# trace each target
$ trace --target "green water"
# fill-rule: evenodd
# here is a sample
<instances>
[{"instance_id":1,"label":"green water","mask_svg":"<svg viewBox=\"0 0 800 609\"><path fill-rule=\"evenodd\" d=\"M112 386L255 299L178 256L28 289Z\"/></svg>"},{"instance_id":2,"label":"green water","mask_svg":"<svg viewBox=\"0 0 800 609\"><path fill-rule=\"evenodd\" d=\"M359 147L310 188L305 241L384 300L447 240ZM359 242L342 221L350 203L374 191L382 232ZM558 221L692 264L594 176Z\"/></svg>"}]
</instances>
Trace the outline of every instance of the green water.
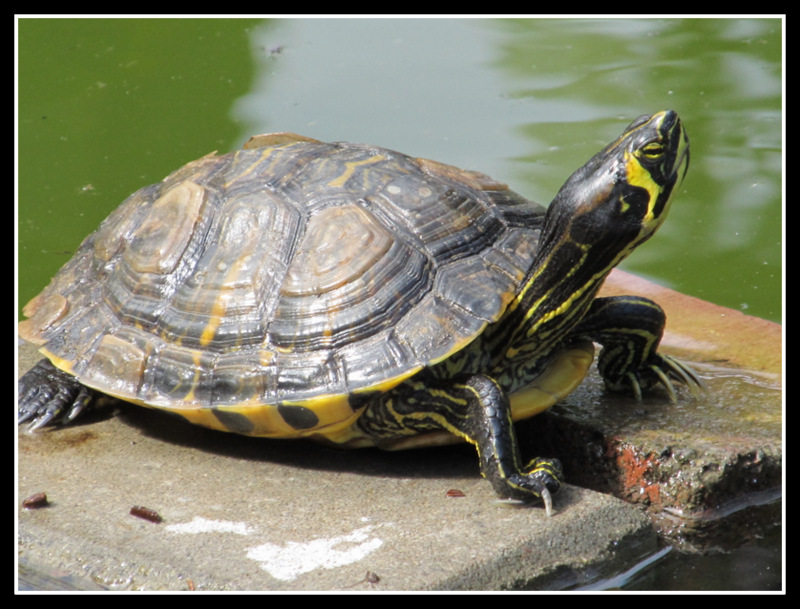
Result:
<instances>
[{"instance_id":1,"label":"green water","mask_svg":"<svg viewBox=\"0 0 800 609\"><path fill-rule=\"evenodd\" d=\"M681 113L692 140L692 160L688 177L662 230L625 263L625 268L686 293L774 321L781 321L782 231L781 177L782 135L781 21L774 19L576 19L572 20L392 19L224 20L212 19L24 19L19 22L19 210L20 301L24 303L39 291L84 237L131 191L160 179L185 162L214 150L231 151L256 132L294 131L321 139L368 142L490 173L533 199L548 202L569 174L616 135L635 116L669 107Z\"/></svg>"},{"instance_id":2,"label":"green water","mask_svg":"<svg viewBox=\"0 0 800 609\"><path fill-rule=\"evenodd\" d=\"M535 200L548 202L568 175L612 139L636 116L670 107L680 112L691 138L691 168L664 227L623 265L626 269L683 292L769 320L782 322L782 131L782 22L778 19L76 19L25 19L18 20L18 294L20 306L37 293L102 219L134 190L163 178L169 171L212 150L235 150L253 133L292 131L320 139L368 142L487 173Z\"/></svg>"}]
</instances>

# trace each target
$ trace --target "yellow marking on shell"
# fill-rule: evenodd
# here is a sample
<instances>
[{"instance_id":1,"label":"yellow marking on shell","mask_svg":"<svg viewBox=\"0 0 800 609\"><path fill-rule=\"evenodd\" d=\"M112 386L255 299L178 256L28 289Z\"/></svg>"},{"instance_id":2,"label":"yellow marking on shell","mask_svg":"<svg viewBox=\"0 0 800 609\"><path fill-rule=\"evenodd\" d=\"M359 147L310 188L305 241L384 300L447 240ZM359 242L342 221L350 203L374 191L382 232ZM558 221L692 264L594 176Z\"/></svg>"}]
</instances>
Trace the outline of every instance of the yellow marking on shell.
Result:
<instances>
[{"instance_id":1,"label":"yellow marking on shell","mask_svg":"<svg viewBox=\"0 0 800 609\"><path fill-rule=\"evenodd\" d=\"M328 183L328 186L334 188L341 188L353 174L358 167L377 163L386 159L385 155L374 155L374 156L358 161L353 161L345 163L346 169L340 176Z\"/></svg>"},{"instance_id":2,"label":"yellow marking on shell","mask_svg":"<svg viewBox=\"0 0 800 609\"><path fill-rule=\"evenodd\" d=\"M58 369L73 375L73 368L74 362L57 356L44 347L43 347L38 350L42 354Z\"/></svg>"},{"instance_id":3,"label":"yellow marking on shell","mask_svg":"<svg viewBox=\"0 0 800 609\"><path fill-rule=\"evenodd\" d=\"M363 407L354 412L347 395L323 395L304 401L285 401L281 405L302 407L313 411L319 418L319 424L313 428L303 429L295 429L282 421L276 431L269 430L268 434L252 434L268 437L293 438L307 437L316 434L321 434L327 437L335 437L339 434L353 425L363 411ZM248 418L253 422L258 422L255 417L251 418L248 412ZM256 409L257 412L262 409Z\"/></svg>"},{"instance_id":4,"label":"yellow marking on shell","mask_svg":"<svg viewBox=\"0 0 800 609\"><path fill-rule=\"evenodd\" d=\"M195 350L191 350L194 367L194 374L190 384L190 390L180 400L190 403L194 403L197 399L195 395L195 389L198 385L200 378L200 372L203 368L203 364L201 360L201 353Z\"/></svg>"},{"instance_id":5,"label":"yellow marking on shell","mask_svg":"<svg viewBox=\"0 0 800 609\"><path fill-rule=\"evenodd\" d=\"M214 411L234 413L246 418L253 428L244 435L256 437L294 439L320 435L330 438L335 444L340 436L349 437L348 430L363 412L363 408L353 411L347 395L323 395L307 401L287 402L276 404L264 404L255 399L229 406L218 406L211 408L186 404L151 404L136 400L127 400L142 406L169 411L179 415L191 423L204 427L221 431L232 432L215 414ZM289 406L300 406L313 411L319 418L319 424L313 428L297 429L288 424L278 410L280 405Z\"/></svg>"},{"instance_id":6,"label":"yellow marking on shell","mask_svg":"<svg viewBox=\"0 0 800 609\"><path fill-rule=\"evenodd\" d=\"M238 171L231 175L229 181L224 185L227 187L236 182L240 181L246 177L257 173L272 174L275 164L280 162L282 157L281 153L295 145L306 143L322 143L314 139L287 132L276 133L253 136L243 147L243 151L260 150L261 155L252 157L249 166L241 165ZM262 164L266 160L270 161L266 167ZM274 158L270 159L274 154Z\"/></svg>"},{"instance_id":7,"label":"yellow marking on shell","mask_svg":"<svg viewBox=\"0 0 800 609\"><path fill-rule=\"evenodd\" d=\"M266 172L263 164L265 160L269 160L268 166L270 174L275 164L280 161L279 155L272 159L269 158L281 149L271 148L263 148L260 155L251 157L248 167L242 163L236 173L231 175L229 179L225 184L225 188L231 187L230 185L240 181L249 176L262 172ZM247 150L247 145L244 149ZM239 155L238 151L236 154Z\"/></svg>"},{"instance_id":8,"label":"yellow marking on shell","mask_svg":"<svg viewBox=\"0 0 800 609\"><path fill-rule=\"evenodd\" d=\"M228 432L232 431L214 415L214 409L238 414L246 418L253 427L246 435L258 437L291 439L306 438L323 441L330 444L358 447L374 445L373 441L365 442L363 432L354 424L364 411L366 405L354 411L351 405L351 396L344 394L325 394L304 400L288 401L272 404L265 404L256 399L247 400L234 405L211 408L186 404L149 404L133 400L128 400L140 405L174 412L194 424L213 429ZM305 429L297 429L288 424L278 410L280 405L302 407L311 410L319 419L318 425ZM417 372L418 367L399 376L370 387L354 392L354 394L388 391Z\"/></svg>"},{"instance_id":9,"label":"yellow marking on shell","mask_svg":"<svg viewBox=\"0 0 800 609\"><path fill-rule=\"evenodd\" d=\"M208 346L214 338L221 322L221 320L225 312L225 308L218 300L213 306L211 318L204 328L199 340L200 345L204 347Z\"/></svg>"},{"instance_id":10,"label":"yellow marking on shell","mask_svg":"<svg viewBox=\"0 0 800 609\"><path fill-rule=\"evenodd\" d=\"M233 295L232 291L223 289L218 295L219 296L213 304L211 308L210 317L199 338L199 344L203 347L207 347L213 340L227 312L227 306L229 298ZM226 272L223 284L227 286L235 284L238 276L240 275L242 268L247 262L246 258L239 258L235 263L217 270L225 270Z\"/></svg>"}]
</instances>

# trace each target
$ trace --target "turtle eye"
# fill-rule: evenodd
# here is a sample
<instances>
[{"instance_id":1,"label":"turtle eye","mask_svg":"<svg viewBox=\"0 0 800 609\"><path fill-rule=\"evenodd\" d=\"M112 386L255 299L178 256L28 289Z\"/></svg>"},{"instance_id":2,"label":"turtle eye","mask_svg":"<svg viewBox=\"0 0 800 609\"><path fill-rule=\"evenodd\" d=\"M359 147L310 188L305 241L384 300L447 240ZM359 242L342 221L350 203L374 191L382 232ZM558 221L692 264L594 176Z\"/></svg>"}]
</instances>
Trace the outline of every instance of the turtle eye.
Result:
<instances>
[{"instance_id":1,"label":"turtle eye","mask_svg":"<svg viewBox=\"0 0 800 609\"><path fill-rule=\"evenodd\" d=\"M656 160L660 159L663 155L665 150L663 144L657 141L646 143L641 149L641 152L646 159L652 160Z\"/></svg>"}]
</instances>

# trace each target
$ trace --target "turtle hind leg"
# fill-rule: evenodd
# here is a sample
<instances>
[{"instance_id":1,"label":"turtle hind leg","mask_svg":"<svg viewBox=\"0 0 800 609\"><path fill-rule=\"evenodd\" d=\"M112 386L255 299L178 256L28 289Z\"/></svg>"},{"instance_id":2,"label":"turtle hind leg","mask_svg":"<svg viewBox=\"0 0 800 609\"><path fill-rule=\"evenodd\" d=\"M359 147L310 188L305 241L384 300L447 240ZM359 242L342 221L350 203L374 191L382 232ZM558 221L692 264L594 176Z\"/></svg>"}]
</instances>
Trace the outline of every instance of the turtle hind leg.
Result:
<instances>
[{"instance_id":1,"label":"turtle hind leg","mask_svg":"<svg viewBox=\"0 0 800 609\"><path fill-rule=\"evenodd\" d=\"M458 420L465 422L461 429L451 430L464 437L476 446L480 459L482 475L491 483L498 497L529 501L537 497L544 503L548 517L552 512L552 496L560 488L563 477L560 462L556 459L536 458L523 467L521 456L511 415L510 403L506 394L494 379L485 375L475 374L453 384L452 395L468 405L469 416Z\"/></svg>"},{"instance_id":2,"label":"turtle hind leg","mask_svg":"<svg viewBox=\"0 0 800 609\"><path fill-rule=\"evenodd\" d=\"M648 299L635 296L614 296L594 299L590 309L575 330L576 334L585 336L601 344L603 348L598 358L598 369L608 389L615 391L630 391L640 400L643 391L660 384L667 392L671 401L676 403L677 397L673 381L686 385L693 396L701 396L706 390L703 381L690 367L677 359L657 352L663 333L666 321L665 313L658 304Z\"/></svg>"},{"instance_id":3,"label":"turtle hind leg","mask_svg":"<svg viewBox=\"0 0 800 609\"><path fill-rule=\"evenodd\" d=\"M508 396L494 379L483 374L464 375L448 380L429 378L423 374L378 397L367 409L358 422L365 432L376 438L444 429L472 443L478 451L482 475L489 481L500 498L531 502L538 499L544 503L548 516L552 514L552 497L560 488L563 477L560 464L557 459L535 459L523 467L512 418Z\"/></svg>"},{"instance_id":4,"label":"turtle hind leg","mask_svg":"<svg viewBox=\"0 0 800 609\"><path fill-rule=\"evenodd\" d=\"M80 383L72 376L56 368L50 361L45 359L40 361L18 381L18 424L30 422L29 431L33 431L46 425L60 423L65 424L70 422L86 411L95 396L95 392Z\"/></svg>"}]
</instances>

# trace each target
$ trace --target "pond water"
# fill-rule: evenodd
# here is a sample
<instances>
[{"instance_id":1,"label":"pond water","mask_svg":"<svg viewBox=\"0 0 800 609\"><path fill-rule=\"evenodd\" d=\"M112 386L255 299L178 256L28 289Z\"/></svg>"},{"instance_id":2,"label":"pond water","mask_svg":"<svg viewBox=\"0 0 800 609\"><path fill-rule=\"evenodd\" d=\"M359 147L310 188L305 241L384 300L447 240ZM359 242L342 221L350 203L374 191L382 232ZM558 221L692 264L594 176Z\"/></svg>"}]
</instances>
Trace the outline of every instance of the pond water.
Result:
<instances>
[{"instance_id":1,"label":"pond water","mask_svg":"<svg viewBox=\"0 0 800 609\"><path fill-rule=\"evenodd\" d=\"M18 20L18 289L20 306L38 292L90 232L132 191L159 180L176 167L214 150L232 151L257 132L292 131L319 139L366 142L488 173L534 200L549 202L565 179L639 115L671 107L681 114L692 142L690 171L660 232L626 261L623 268L680 291L766 319L782 322L783 300L782 51L783 22L776 18L724 19L356 19L25 19Z\"/></svg>"}]
</instances>

